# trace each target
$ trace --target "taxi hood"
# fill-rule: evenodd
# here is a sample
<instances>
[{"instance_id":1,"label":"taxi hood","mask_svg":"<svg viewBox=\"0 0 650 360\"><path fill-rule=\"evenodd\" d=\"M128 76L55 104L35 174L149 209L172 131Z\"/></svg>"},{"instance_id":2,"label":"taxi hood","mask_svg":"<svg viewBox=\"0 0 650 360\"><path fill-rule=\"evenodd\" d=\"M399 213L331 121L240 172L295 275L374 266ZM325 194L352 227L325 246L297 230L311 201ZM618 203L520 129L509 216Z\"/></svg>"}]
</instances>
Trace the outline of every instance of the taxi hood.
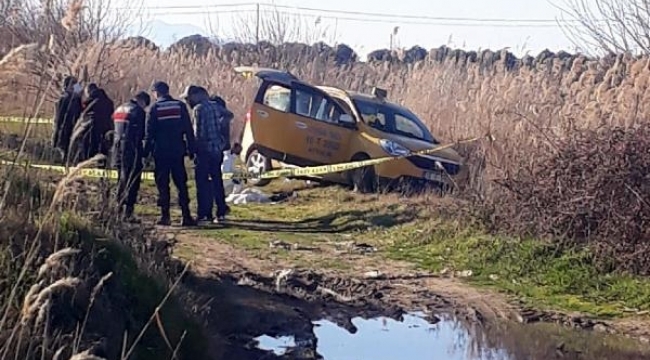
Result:
<instances>
[{"instance_id":1,"label":"taxi hood","mask_svg":"<svg viewBox=\"0 0 650 360\"><path fill-rule=\"evenodd\" d=\"M439 147L445 144L439 144L435 145L426 141L411 138L402 136L394 136L387 137L386 139L394 141L414 152ZM426 155L429 155L444 158L458 163L462 163L462 158L453 148L449 147Z\"/></svg>"}]
</instances>

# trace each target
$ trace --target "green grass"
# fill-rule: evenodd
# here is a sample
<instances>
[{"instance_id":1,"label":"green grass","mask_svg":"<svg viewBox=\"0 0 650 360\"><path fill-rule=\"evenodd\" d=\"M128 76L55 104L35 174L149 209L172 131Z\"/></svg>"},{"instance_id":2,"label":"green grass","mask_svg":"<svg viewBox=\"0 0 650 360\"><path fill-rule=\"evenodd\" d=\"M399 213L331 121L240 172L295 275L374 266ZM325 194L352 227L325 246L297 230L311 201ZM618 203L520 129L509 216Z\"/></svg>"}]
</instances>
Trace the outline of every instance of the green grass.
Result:
<instances>
[{"instance_id":1,"label":"green grass","mask_svg":"<svg viewBox=\"0 0 650 360\"><path fill-rule=\"evenodd\" d=\"M626 307L644 310L650 309L650 280L619 274L602 274L594 267L587 249L560 251L555 246L540 240L526 239L520 240L486 235L478 231L463 229L449 223L438 222L427 224L424 233L397 236L386 252L390 258L414 262L424 269L438 271L445 269L460 271L471 270L473 275L467 280L473 284L495 288L516 296L530 305L570 311L577 311L607 317L622 316Z\"/></svg>"},{"instance_id":2,"label":"green grass","mask_svg":"<svg viewBox=\"0 0 650 360\"><path fill-rule=\"evenodd\" d=\"M296 265L327 267L346 269L351 265L327 259L314 263L301 258L299 252L270 250L268 242L276 240L308 246L324 243L329 244L353 240L378 246L382 258L411 262L421 269L458 271L471 270L472 274L466 281L473 285L492 288L514 296L532 306L567 311L576 311L606 317L622 316L627 308L650 311L650 280L619 274L602 274L593 266L587 249L560 252L546 242L533 239L516 240L511 238L491 236L450 221L442 221L420 201L416 204L395 196L355 195L339 187L302 189L296 198L287 202L273 205L245 205L233 206L233 226L196 231L202 236L233 244L250 251L257 256L266 251L294 261ZM286 183L277 180L267 191L295 187L298 182Z\"/></svg>"}]
</instances>

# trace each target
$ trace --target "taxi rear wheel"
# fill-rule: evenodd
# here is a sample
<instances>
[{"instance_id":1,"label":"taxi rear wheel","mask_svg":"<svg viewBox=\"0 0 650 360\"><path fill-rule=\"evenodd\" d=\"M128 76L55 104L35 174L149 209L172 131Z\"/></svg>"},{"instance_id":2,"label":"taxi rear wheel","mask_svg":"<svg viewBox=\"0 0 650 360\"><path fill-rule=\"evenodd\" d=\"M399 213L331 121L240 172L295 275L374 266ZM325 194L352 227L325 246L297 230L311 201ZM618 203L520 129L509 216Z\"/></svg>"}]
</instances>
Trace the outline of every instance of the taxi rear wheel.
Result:
<instances>
[{"instance_id":1,"label":"taxi rear wheel","mask_svg":"<svg viewBox=\"0 0 650 360\"><path fill-rule=\"evenodd\" d=\"M376 191L377 187L377 181L374 169L374 166L368 166L364 167L351 170L349 174L351 184L353 185L355 191L361 193L372 193ZM367 155L362 153L356 155L352 157L351 161L359 161L368 160L371 158Z\"/></svg>"},{"instance_id":2,"label":"taxi rear wheel","mask_svg":"<svg viewBox=\"0 0 650 360\"><path fill-rule=\"evenodd\" d=\"M256 149L252 149L247 156L246 161L246 169L253 172L258 173L263 173L271 170L271 160L262 154ZM267 185L272 181L269 179L248 179L248 182L254 186L262 187Z\"/></svg>"}]
</instances>

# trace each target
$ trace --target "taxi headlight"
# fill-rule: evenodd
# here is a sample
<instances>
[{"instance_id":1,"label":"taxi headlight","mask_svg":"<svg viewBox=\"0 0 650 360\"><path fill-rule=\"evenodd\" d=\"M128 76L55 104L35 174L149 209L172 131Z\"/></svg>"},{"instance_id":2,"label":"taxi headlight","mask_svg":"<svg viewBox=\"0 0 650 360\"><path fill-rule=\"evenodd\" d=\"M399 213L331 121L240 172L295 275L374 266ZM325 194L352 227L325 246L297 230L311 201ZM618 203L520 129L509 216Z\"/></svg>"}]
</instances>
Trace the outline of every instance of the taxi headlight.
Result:
<instances>
[{"instance_id":1,"label":"taxi headlight","mask_svg":"<svg viewBox=\"0 0 650 360\"><path fill-rule=\"evenodd\" d=\"M379 141L380 146L388 155L398 157L407 156L412 152L400 144L393 141L385 139Z\"/></svg>"}]
</instances>

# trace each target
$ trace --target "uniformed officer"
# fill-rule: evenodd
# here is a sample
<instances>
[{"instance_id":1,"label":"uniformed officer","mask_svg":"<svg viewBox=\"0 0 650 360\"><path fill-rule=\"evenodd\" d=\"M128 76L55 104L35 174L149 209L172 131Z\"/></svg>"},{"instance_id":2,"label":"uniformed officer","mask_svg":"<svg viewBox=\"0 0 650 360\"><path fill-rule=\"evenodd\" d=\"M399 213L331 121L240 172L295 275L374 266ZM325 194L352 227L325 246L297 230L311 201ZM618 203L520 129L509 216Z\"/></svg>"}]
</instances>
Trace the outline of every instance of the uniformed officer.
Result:
<instances>
[{"instance_id":1,"label":"uniformed officer","mask_svg":"<svg viewBox=\"0 0 650 360\"><path fill-rule=\"evenodd\" d=\"M169 93L169 87L165 82L159 81L154 83L151 89L156 99L149 111L146 122L145 141L145 155L153 154L155 166L155 181L159 194L158 205L161 209L161 217L158 225L171 225L170 210L170 190L169 181L171 177L178 191L178 198L182 213L182 226L195 226L196 222L191 215L189 207L189 197L187 185L187 175L184 164L184 157L189 156L193 161L195 152L195 140L191 120L187 108L184 103L171 97Z\"/></svg>"},{"instance_id":2,"label":"uniformed officer","mask_svg":"<svg viewBox=\"0 0 650 360\"><path fill-rule=\"evenodd\" d=\"M138 93L128 102L118 107L113 114L114 140L112 154L113 166L118 169L118 179L117 198L120 208L120 213L125 220L134 221L133 212L140 186L143 163L143 144L146 116L145 108L150 105L150 96L144 91Z\"/></svg>"}]
</instances>

